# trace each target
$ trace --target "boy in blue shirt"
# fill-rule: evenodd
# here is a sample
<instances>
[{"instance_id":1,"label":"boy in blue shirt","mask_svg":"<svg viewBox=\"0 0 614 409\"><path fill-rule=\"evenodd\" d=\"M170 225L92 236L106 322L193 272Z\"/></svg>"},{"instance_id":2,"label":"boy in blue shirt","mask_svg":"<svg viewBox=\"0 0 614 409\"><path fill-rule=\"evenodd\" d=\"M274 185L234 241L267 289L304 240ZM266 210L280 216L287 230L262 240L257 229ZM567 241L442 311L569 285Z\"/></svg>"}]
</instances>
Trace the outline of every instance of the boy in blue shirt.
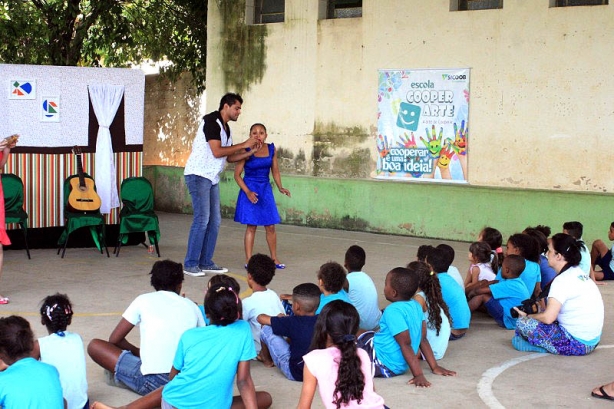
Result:
<instances>
[{"instance_id":1,"label":"boy in blue shirt","mask_svg":"<svg viewBox=\"0 0 614 409\"><path fill-rule=\"evenodd\" d=\"M426 261L438 276L440 282L442 295L444 301L448 306L451 319L451 331L450 340L456 340L462 338L465 334L470 325L471 313L464 290L447 272L450 265L449 257L440 249L432 247L428 252L426 257Z\"/></svg>"},{"instance_id":2,"label":"boy in blue shirt","mask_svg":"<svg viewBox=\"0 0 614 409\"><path fill-rule=\"evenodd\" d=\"M344 288L348 293L350 301L358 311L360 319L359 328L365 330L374 330L379 326L379 322L381 315L381 310L379 309L378 294L376 286L370 276L362 270L366 260L366 254L363 248L357 245L353 245L348 248L345 254L344 266L348 272Z\"/></svg>"},{"instance_id":3,"label":"boy in blue shirt","mask_svg":"<svg viewBox=\"0 0 614 409\"><path fill-rule=\"evenodd\" d=\"M257 320L262 326L261 335L261 350L260 357L266 367L277 366L288 379L302 382L304 362L302 357L308 352L317 318L315 314L320 301L320 289L314 283L304 283L294 287L292 295L292 308L294 315L290 316L281 315L274 317L264 314L258 315ZM290 343L284 338L290 338Z\"/></svg>"},{"instance_id":4,"label":"boy in blue shirt","mask_svg":"<svg viewBox=\"0 0 614 409\"><path fill-rule=\"evenodd\" d=\"M508 329L516 329L516 319L511 316L510 309L517 306L530 297L529 291L523 281L519 278L525 268L525 260L522 256L516 255L508 255L504 260L501 269L502 280L489 285L485 282L486 285L473 289L468 295L469 299L469 307L472 312L483 306L485 307L487 311L495 320L499 326Z\"/></svg>"},{"instance_id":5,"label":"boy in blue shirt","mask_svg":"<svg viewBox=\"0 0 614 409\"><path fill-rule=\"evenodd\" d=\"M430 345L426 337L426 323L420 304L412 298L418 289L419 279L407 269L402 267L397 267L388 273L385 280L384 295L391 304L385 309L380 321L380 328L379 332L367 331L358 338L357 346L367 351L374 365L376 377L390 377L402 374L409 368L414 376L408 383L421 387L426 387L430 386L424 375L417 355L420 349L433 373L446 376L452 376L456 373L439 366L433 355Z\"/></svg>"},{"instance_id":6,"label":"boy in blue shirt","mask_svg":"<svg viewBox=\"0 0 614 409\"><path fill-rule=\"evenodd\" d=\"M322 293L320 296L320 304L315 314L319 314L323 307L328 303L334 300L341 300L348 303L352 303L343 287L346 281L346 276L344 268L339 263L333 262L328 262L320 266L317 276L318 280L318 285Z\"/></svg>"}]
</instances>

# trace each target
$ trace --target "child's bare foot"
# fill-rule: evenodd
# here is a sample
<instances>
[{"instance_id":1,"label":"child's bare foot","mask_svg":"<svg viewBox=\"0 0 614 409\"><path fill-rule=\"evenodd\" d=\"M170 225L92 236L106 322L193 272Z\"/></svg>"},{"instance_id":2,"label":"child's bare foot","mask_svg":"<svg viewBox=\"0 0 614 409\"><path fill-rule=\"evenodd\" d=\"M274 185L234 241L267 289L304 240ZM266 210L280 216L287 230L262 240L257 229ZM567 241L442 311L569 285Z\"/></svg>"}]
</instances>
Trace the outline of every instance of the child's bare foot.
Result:
<instances>
[{"instance_id":1,"label":"child's bare foot","mask_svg":"<svg viewBox=\"0 0 614 409\"><path fill-rule=\"evenodd\" d=\"M261 353L258 353L256 357L257 360L263 363L264 366L270 368L275 366L273 361L264 357L263 357Z\"/></svg>"},{"instance_id":2,"label":"child's bare foot","mask_svg":"<svg viewBox=\"0 0 614 409\"><path fill-rule=\"evenodd\" d=\"M113 407L106 405L100 402L95 401L90 407L92 409L113 409Z\"/></svg>"}]
</instances>

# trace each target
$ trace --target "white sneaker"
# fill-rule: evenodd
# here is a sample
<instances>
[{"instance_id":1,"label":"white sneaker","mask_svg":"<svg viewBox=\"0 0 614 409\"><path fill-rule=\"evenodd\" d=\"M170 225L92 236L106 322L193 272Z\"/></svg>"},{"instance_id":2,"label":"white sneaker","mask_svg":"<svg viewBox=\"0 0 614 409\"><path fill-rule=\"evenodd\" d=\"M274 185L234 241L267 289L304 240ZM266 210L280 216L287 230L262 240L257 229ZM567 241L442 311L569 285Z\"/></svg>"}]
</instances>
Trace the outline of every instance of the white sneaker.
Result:
<instances>
[{"instance_id":1,"label":"white sneaker","mask_svg":"<svg viewBox=\"0 0 614 409\"><path fill-rule=\"evenodd\" d=\"M184 267L183 272L187 275L195 277L202 277L206 275L206 273L197 267L195 266L193 267Z\"/></svg>"},{"instance_id":2,"label":"white sneaker","mask_svg":"<svg viewBox=\"0 0 614 409\"><path fill-rule=\"evenodd\" d=\"M200 268L200 270L203 274L207 273L216 274L220 274L227 273L229 269L221 267L215 264L205 268Z\"/></svg>"}]
</instances>

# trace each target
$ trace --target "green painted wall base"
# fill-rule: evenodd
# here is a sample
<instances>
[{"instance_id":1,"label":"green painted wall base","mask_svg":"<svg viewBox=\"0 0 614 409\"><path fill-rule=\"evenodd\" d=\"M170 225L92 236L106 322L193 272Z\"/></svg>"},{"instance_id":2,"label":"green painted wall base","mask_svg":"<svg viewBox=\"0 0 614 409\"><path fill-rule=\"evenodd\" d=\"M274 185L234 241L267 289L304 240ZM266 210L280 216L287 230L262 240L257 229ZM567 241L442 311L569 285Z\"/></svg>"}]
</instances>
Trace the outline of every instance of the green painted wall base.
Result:
<instances>
[{"instance_id":1,"label":"green painted wall base","mask_svg":"<svg viewBox=\"0 0 614 409\"><path fill-rule=\"evenodd\" d=\"M584 238L588 244L597 238L606 239L610 223L614 221L613 196L608 194L506 189L439 183L410 183L389 181L321 178L283 175L283 185L292 192L291 199L274 190L282 223L327 228L373 232L460 241L474 241L482 228L487 225L499 229L503 234L504 238L527 227L542 224L550 226L553 233L560 232L565 221L577 220L584 224ZM191 213L191 201L183 180L183 168L174 167L153 166L144 168L144 174L154 184L157 210L169 212ZM220 184L223 217L233 219L238 190L231 171L226 171Z\"/></svg>"}]
</instances>

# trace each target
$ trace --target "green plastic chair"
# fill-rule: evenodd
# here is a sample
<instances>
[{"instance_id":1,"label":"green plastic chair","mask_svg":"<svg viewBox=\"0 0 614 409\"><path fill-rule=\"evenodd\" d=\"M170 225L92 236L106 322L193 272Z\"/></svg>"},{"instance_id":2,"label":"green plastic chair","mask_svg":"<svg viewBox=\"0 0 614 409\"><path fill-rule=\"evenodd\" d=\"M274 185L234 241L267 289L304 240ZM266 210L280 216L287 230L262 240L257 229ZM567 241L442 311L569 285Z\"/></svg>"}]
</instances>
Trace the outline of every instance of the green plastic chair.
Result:
<instances>
[{"instance_id":1,"label":"green plastic chair","mask_svg":"<svg viewBox=\"0 0 614 409\"><path fill-rule=\"evenodd\" d=\"M24 187L22 179L16 175L11 173L1 174L1 181L4 194L5 220L6 224L19 224L24 235L24 241L28 259L31 259L27 238L28 216L23 207L24 201Z\"/></svg>"},{"instance_id":2,"label":"green plastic chair","mask_svg":"<svg viewBox=\"0 0 614 409\"><path fill-rule=\"evenodd\" d=\"M62 249L62 259L64 257L70 234L81 228L88 227L90 231L95 244L103 255L103 246L106 252L108 258L109 254L105 239L105 221L104 217L100 212L100 210L83 212L71 209L69 205L69 198L71 190L71 185L70 181L74 178L78 178L80 175L70 175L64 182L64 206L65 228L58 241L58 255ZM86 173L83 177L93 180L93 178Z\"/></svg>"},{"instance_id":3,"label":"green plastic chair","mask_svg":"<svg viewBox=\"0 0 614 409\"><path fill-rule=\"evenodd\" d=\"M122 246L128 242L128 234L133 233L145 233L149 239L149 242L155 246L157 256L160 257L159 244L159 240L160 234L158 216L154 213L154 198L152 185L145 177L130 177L123 181L120 188L120 196L123 206L120 212L120 229L117 243L114 252L118 257ZM144 241L140 243L147 247Z\"/></svg>"}]
</instances>

